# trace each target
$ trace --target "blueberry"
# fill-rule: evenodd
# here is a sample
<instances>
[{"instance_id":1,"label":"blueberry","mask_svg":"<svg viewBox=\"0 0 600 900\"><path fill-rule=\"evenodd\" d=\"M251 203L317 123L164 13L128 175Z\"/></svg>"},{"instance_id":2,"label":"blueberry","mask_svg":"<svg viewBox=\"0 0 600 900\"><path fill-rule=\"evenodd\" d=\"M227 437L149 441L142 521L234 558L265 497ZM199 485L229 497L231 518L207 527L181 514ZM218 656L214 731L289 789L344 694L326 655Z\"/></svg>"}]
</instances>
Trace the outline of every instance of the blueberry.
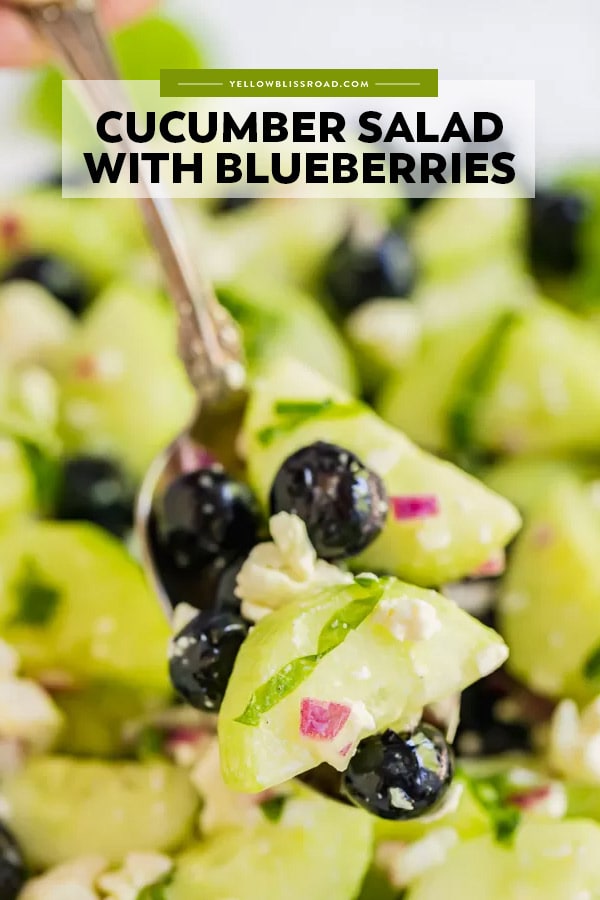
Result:
<instances>
[{"instance_id":1,"label":"blueberry","mask_svg":"<svg viewBox=\"0 0 600 900\"><path fill-rule=\"evenodd\" d=\"M254 202L254 198L244 197L227 196L218 200L214 207L214 211L219 214L233 212L237 211L248 206Z\"/></svg>"},{"instance_id":2,"label":"blueberry","mask_svg":"<svg viewBox=\"0 0 600 900\"><path fill-rule=\"evenodd\" d=\"M397 733L390 730L361 741L342 778L342 791L356 805L381 818L395 820L412 819L429 812L442 801L451 782L453 771L453 754L441 732L434 726L422 723L414 733Z\"/></svg>"},{"instance_id":3,"label":"blueberry","mask_svg":"<svg viewBox=\"0 0 600 900\"><path fill-rule=\"evenodd\" d=\"M214 612L201 612L173 638L169 663L170 678L175 689L190 705L207 712L216 712L220 708L237 655L250 627L249 623L234 612L225 610Z\"/></svg>"},{"instance_id":4,"label":"blueberry","mask_svg":"<svg viewBox=\"0 0 600 900\"><path fill-rule=\"evenodd\" d=\"M219 468L213 467L186 473L170 484L155 506L155 537L162 561L181 573L197 574L220 558L225 564L244 554L256 543L259 520L258 507L251 491L247 486L232 479Z\"/></svg>"},{"instance_id":5,"label":"blueberry","mask_svg":"<svg viewBox=\"0 0 600 900\"><path fill-rule=\"evenodd\" d=\"M327 560L339 559L359 553L379 535L385 522L388 505L384 486L380 478L363 464L354 454L336 445L320 441L299 450L286 459L275 476L270 497L271 513L285 511L296 514L305 522L309 537L320 557Z\"/></svg>"},{"instance_id":6,"label":"blueberry","mask_svg":"<svg viewBox=\"0 0 600 900\"><path fill-rule=\"evenodd\" d=\"M351 229L330 254L325 266L324 277L325 287L340 312L345 315L368 299L387 297L406 297L412 292L416 275L414 258L405 234L397 229L387 231L373 239L367 240L359 236L356 229Z\"/></svg>"},{"instance_id":7,"label":"blueberry","mask_svg":"<svg viewBox=\"0 0 600 900\"><path fill-rule=\"evenodd\" d=\"M87 283L77 268L68 261L58 256L40 253L23 256L16 259L2 275L2 282L21 280L31 281L39 284L60 301L75 314L81 313L87 304L90 292Z\"/></svg>"},{"instance_id":8,"label":"blueberry","mask_svg":"<svg viewBox=\"0 0 600 900\"><path fill-rule=\"evenodd\" d=\"M460 723L454 743L460 756L493 756L508 752L526 752L532 750L531 727L524 719L519 718L509 721L504 720L498 716L498 703L510 697L510 689L502 682L501 675L494 674L473 684L462 693Z\"/></svg>"},{"instance_id":9,"label":"blueberry","mask_svg":"<svg viewBox=\"0 0 600 900\"><path fill-rule=\"evenodd\" d=\"M63 465L55 505L55 518L65 520L80 520L92 522L121 538L127 534L133 525L134 492L131 483L119 465L113 460L99 456L87 456L83 455L66 459Z\"/></svg>"},{"instance_id":10,"label":"blueberry","mask_svg":"<svg viewBox=\"0 0 600 900\"><path fill-rule=\"evenodd\" d=\"M27 874L25 865L21 851L14 837L6 827L0 823L0 899L5 900L16 900L26 882Z\"/></svg>"},{"instance_id":11,"label":"blueberry","mask_svg":"<svg viewBox=\"0 0 600 900\"><path fill-rule=\"evenodd\" d=\"M529 232L528 239L530 260L533 269L536 274L550 276L554 275L565 276L573 274L581 262L582 226L587 214L587 204L582 197L571 193L551 191L538 191L529 206Z\"/></svg>"}]
</instances>

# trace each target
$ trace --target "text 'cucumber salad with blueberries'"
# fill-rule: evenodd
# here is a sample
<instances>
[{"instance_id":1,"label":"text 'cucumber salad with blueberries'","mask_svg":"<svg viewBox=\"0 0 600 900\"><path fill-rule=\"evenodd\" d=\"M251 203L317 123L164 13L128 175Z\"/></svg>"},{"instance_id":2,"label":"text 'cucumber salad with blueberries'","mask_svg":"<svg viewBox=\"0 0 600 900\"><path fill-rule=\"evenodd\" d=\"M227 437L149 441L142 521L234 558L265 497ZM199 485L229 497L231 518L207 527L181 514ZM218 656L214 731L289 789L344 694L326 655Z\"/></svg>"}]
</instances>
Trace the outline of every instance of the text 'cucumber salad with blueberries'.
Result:
<instances>
[{"instance_id":1,"label":"text 'cucumber salad with blueberries'","mask_svg":"<svg viewBox=\"0 0 600 900\"><path fill-rule=\"evenodd\" d=\"M144 577L132 531L134 494L149 463L187 422L195 401L176 353L175 322L134 207L123 201L66 200L48 185L0 201L0 900L440 900L592 900L600 894L600 168L570 171L531 200L464 200L445 191L425 201L234 201L184 204L190 231L226 305L243 330L250 371L250 397L238 442L245 474L233 477L206 454L191 454L185 473L157 497L151 529L160 574L174 611L170 625ZM163 22L150 20L120 38L125 61L142 29L191 65L198 63L190 43ZM38 85L37 108L58 89L55 75Z\"/></svg>"}]
</instances>

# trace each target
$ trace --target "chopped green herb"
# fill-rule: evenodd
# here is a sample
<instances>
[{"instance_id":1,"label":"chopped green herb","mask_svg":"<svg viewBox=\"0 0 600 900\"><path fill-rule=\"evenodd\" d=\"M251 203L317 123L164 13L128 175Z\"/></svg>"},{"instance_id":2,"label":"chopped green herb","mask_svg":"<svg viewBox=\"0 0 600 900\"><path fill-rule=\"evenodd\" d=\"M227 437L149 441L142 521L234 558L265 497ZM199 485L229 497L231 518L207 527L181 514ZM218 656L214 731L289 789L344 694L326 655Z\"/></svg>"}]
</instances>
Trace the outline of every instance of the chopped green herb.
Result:
<instances>
[{"instance_id":1,"label":"chopped green herb","mask_svg":"<svg viewBox=\"0 0 600 900\"><path fill-rule=\"evenodd\" d=\"M584 677L589 680L595 680L600 678L600 645L597 645L590 653L587 657L584 663L583 670Z\"/></svg>"},{"instance_id":2,"label":"chopped green herb","mask_svg":"<svg viewBox=\"0 0 600 900\"><path fill-rule=\"evenodd\" d=\"M246 708L240 717L235 720L241 724L257 726L262 715L274 707L277 703L294 690L310 675L320 660L320 655L312 654L294 660L284 666L254 692Z\"/></svg>"},{"instance_id":3,"label":"chopped green herb","mask_svg":"<svg viewBox=\"0 0 600 900\"><path fill-rule=\"evenodd\" d=\"M141 730L135 745L135 752L138 759L143 761L163 754L164 746L164 735L158 728L151 726L147 726Z\"/></svg>"},{"instance_id":4,"label":"chopped green herb","mask_svg":"<svg viewBox=\"0 0 600 900\"><path fill-rule=\"evenodd\" d=\"M466 374L448 413L448 427L450 440L454 450L467 465L474 463L474 430L477 413L484 398L485 390L490 386L507 343L507 339L513 329L520 321L520 316L514 309L502 313L492 328L474 362Z\"/></svg>"},{"instance_id":5,"label":"chopped green herb","mask_svg":"<svg viewBox=\"0 0 600 900\"><path fill-rule=\"evenodd\" d=\"M283 811L288 799L286 796L276 796L266 800L260 804L261 811L270 822L276 823L280 821Z\"/></svg>"},{"instance_id":6,"label":"chopped green herb","mask_svg":"<svg viewBox=\"0 0 600 900\"><path fill-rule=\"evenodd\" d=\"M12 587L18 604L11 621L11 625L24 625L34 627L42 627L48 624L55 614L60 600L60 591L45 581L36 564L31 558L26 558L23 563L18 578Z\"/></svg>"},{"instance_id":7,"label":"chopped green herb","mask_svg":"<svg viewBox=\"0 0 600 900\"><path fill-rule=\"evenodd\" d=\"M521 813L519 809L509 803L509 797L513 789L505 775L499 774L484 778L471 777L462 772L462 776L466 780L471 793L480 805L489 815L496 839L503 843L510 843L521 821Z\"/></svg>"},{"instance_id":8,"label":"chopped green herb","mask_svg":"<svg viewBox=\"0 0 600 900\"><path fill-rule=\"evenodd\" d=\"M156 882L141 889L137 896L136 900L167 900L167 889L172 881L172 872L170 872Z\"/></svg>"},{"instance_id":9,"label":"chopped green herb","mask_svg":"<svg viewBox=\"0 0 600 900\"><path fill-rule=\"evenodd\" d=\"M326 624L320 633L317 651L320 656L324 656L342 643L350 631L356 629L373 610L381 598L385 585L379 581L373 591L373 584L369 585L371 592L350 602L335 614Z\"/></svg>"},{"instance_id":10,"label":"chopped green herb","mask_svg":"<svg viewBox=\"0 0 600 900\"><path fill-rule=\"evenodd\" d=\"M30 468L33 477L38 505L43 514L49 514L54 505L60 478L60 465L57 457L35 443L23 438L20 443Z\"/></svg>"},{"instance_id":11,"label":"chopped green herb","mask_svg":"<svg viewBox=\"0 0 600 900\"><path fill-rule=\"evenodd\" d=\"M322 400L279 400L273 406L273 412L279 421L260 429L257 434L257 439L263 446L267 446L280 436L291 432L312 418L326 413L331 416L340 417L355 415L361 408L361 404L355 401L348 403L340 403L329 398Z\"/></svg>"},{"instance_id":12,"label":"chopped green herb","mask_svg":"<svg viewBox=\"0 0 600 900\"><path fill-rule=\"evenodd\" d=\"M243 725L257 726L262 715L279 703L283 698L291 693L310 675L321 660L344 641L350 631L356 629L373 610L383 594L385 582L369 580L368 586L357 583L342 590L355 592L360 591L359 596L352 600L335 613L322 628L318 640L317 653L297 658L284 666L279 670L253 693L244 711L235 721Z\"/></svg>"}]
</instances>

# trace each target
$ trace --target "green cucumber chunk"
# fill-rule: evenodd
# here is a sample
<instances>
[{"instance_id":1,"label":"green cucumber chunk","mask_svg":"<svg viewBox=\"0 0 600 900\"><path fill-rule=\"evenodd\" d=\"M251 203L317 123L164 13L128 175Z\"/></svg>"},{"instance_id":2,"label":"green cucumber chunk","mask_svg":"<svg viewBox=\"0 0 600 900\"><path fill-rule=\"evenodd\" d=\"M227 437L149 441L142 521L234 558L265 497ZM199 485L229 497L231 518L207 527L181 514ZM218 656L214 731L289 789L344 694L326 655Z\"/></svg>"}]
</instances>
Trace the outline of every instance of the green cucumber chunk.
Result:
<instances>
[{"instance_id":1,"label":"green cucumber chunk","mask_svg":"<svg viewBox=\"0 0 600 900\"><path fill-rule=\"evenodd\" d=\"M302 795L288 800L277 823L265 822L251 830L242 832L237 829L227 830L189 849L177 859L173 879L165 891L165 900L221 900L234 897L238 900L250 900L284 898L288 900L352 900L357 894L371 857L372 827L369 817L362 812L319 797Z\"/></svg>"},{"instance_id":2,"label":"green cucumber chunk","mask_svg":"<svg viewBox=\"0 0 600 900\"><path fill-rule=\"evenodd\" d=\"M170 851L179 848L191 835L198 807L198 797L184 770L164 761L142 763L87 760L56 756L32 758L23 769L3 781L2 794L10 809L10 823L32 868L47 868L89 853L104 856L112 864L119 864L130 851Z\"/></svg>"},{"instance_id":3,"label":"green cucumber chunk","mask_svg":"<svg viewBox=\"0 0 600 900\"><path fill-rule=\"evenodd\" d=\"M164 449L190 417L193 406L193 394L176 351L176 332L174 318L166 300L153 291L124 282L116 283L98 299L77 330L65 364L61 380L62 396L61 434L70 452L98 452L120 458L133 473L141 476L156 454Z\"/></svg>"},{"instance_id":4,"label":"green cucumber chunk","mask_svg":"<svg viewBox=\"0 0 600 900\"><path fill-rule=\"evenodd\" d=\"M170 633L166 619L145 581L142 571L119 542L101 529L85 524L42 522L31 521L4 535L0 541L0 565L3 586L0 591L0 632L20 653L25 673L35 677L48 672L66 674L75 684L83 686L98 680L126 683L168 696L167 649Z\"/></svg>"},{"instance_id":5,"label":"green cucumber chunk","mask_svg":"<svg viewBox=\"0 0 600 900\"><path fill-rule=\"evenodd\" d=\"M518 900L562 900L579 897L596 897L600 891L600 869L597 864L600 851L600 826L582 819L549 823L535 822L525 823L516 833L514 844L510 847L498 843L489 835L456 844L450 851L444 863L429 870L409 891L408 900L437 900L441 897L458 898L465 900Z\"/></svg>"},{"instance_id":6,"label":"green cucumber chunk","mask_svg":"<svg viewBox=\"0 0 600 900\"><path fill-rule=\"evenodd\" d=\"M547 484L544 494L531 511L527 526L516 543L499 602L499 627L510 648L509 669L536 692L554 697L571 696L583 702L597 696L600 683L587 672L587 661L600 644L600 627L596 627L600 613L600 571L597 563L600 553L600 517L588 490L575 476L565 476Z\"/></svg>"},{"instance_id":7,"label":"green cucumber chunk","mask_svg":"<svg viewBox=\"0 0 600 900\"><path fill-rule=\"evenodd\" d=\"M340 770L347 766L343 748L332 751L328 742L306 738L300 732L301 710L306 698L368 712L361 737L393 725L407 727L427 704L457 692L502 663L506 652L500 637L440 595L390 578L372 582L368 588L360 584L330 588L298 598L265 617L253 628L238 655L219 715L219 740L224 780L233 789L250 793L277 785L327 759ZM422 640L399 640L374 612L381 605L392 610L414 604L436 620L435 630Z\"/></svg>"},{"instance_id":8,"label":"green cucumber chunk","mask_svg":"<svg viewBox=\"0 0 600 900\"><path fill-rule=\"evenodd\" d=\"M381 535L351 564L359 571L389 572L416 584L435 585L460 578L470 573L510 540L519 527L520 519L512 505L451 464L437 459L418 449L402 434L385 423L373 412L295 360L281 358L257 380L248 408L244 429L248 458L248 478L262 502L266 505L273 479L282 462L294 451L317 440L326 440L351 450L383 478L389 497L419 494L436 495L439 514L424 519L396 520L391 512ZM295 402L317 405L315 414L298 419L280 413L281 405Z\"/></svg>"}]
</instances>

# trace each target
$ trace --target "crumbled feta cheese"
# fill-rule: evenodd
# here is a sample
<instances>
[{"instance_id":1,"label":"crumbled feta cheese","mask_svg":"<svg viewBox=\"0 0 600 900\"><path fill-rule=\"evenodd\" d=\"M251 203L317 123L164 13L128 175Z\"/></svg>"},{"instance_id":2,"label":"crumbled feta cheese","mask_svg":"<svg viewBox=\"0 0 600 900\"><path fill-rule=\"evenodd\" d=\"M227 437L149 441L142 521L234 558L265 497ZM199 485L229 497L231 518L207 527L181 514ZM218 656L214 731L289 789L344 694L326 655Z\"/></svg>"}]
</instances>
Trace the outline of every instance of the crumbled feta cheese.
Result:
<instances>
[{"instance_id":1,"label":"crumbled feta cheese","mask_svg":"<svg viewBox=\"0 0 600 900\"><path fill-rule=\"evenodd\" d=\"M451 848L458 843L458 834L454 828L445 827L435 829L421 839L411 843L404 843L397 841L390 841L382 842L377 849L375 858L378 867L385 871L393 887L400 890L424 874L427 870L444 862Z\"/></svg>"},{"instance_id":2,"label":"crumbled feta cheese","mask_svg":"<svg viewBox=\"0 0 600 900\"><path fill-rule=\"evenodd\" d=\"M177 604L173 612L171 623L173 634L177 635L181 631L198 615L199 610L188 603L184 602Z\"/></svg>"},{"instance_id":3,"label":"crumbled feta cheese","mask_svg":"<svg viewBox=\"0 0 600 900\"><path fill-rule=\"evenodd\" d=\"M98 900L99 896L95 888L96 880L106 868L108 862L100 856L87 856L75 859L52 869L43 875L29 881L19 896L19 900Z\"/></svg>"},{"instance_id":4,"label":"crumbled feta cheese","mask_svg":"<svg viewBox=\"0 0 600 900\"><path fill-rule=\"evenodd\" d=\"M46 749L53 743L59 732L62 725L62 715L48 694L36 682L16 676L19 661L17 652L4 641L0 641L0 742L10 747L15 742L40 750Z\"/></svg>"},{"instance_id":5,"label":"crumbled feta cheese","mask_svg":"<svg viewBox=\"0 0 600 900\"><path fill-rule=\"evenodd\" d=\"M0 681L0 737L5 738L17 738L36 748L44 749L50 746L59 732L62 722L61 714L49 696L33 681L17 678Z\"/></svg>"},{"instance_id":6,"label":"crumbled feta cheese","mask_svg":"<svg viewBox=\"0 0 600 900\"><path fill-rule=\"evenodd\" d=\"M354 754L360 741L364 737L375 732L376 728L375 720L362 701L352 701L344 699L339 702L351 709L343 726L331 740L325 741L319 740L309 737L305 738L306 743L313 747L316 763L327 762L339 771L346 769L350 759Z\"/></svg>"},{"instance_id":7,"label":"crumbled feta cheese","mask_svg":"<svg viewBox=\"0 0 600 900\"><path fill-rule=\"evenodd\" d=\"M600 784L600 695L583 710L579 711L574 701L567 699L560 702L554 712L551 723L549 742L549 757L552 767L562 775L574 777L581 781Z\"/></svg>"},{"instance_id":8,"label":"crumbled feta cheese","mask_svg":"<svg viewBox=\"0 0 600 900\"><path fill-rule=\"evenodd\" d=\"M380 601L373 615L372 620L386 627L398 641L408 640L412 641L427 640L431 637L442 627L436 609L429 603L421 599L408 596L385 598Z\"/></svg>"},{"instance_id":9,"label":"crumbled feta cheese","mask_svg":"<svg viewBox=\"0 0 600 900\"><path fill-rule=\"evenodd\" d=\"M486 676L501 666L506 660L509 654L508 647L502 643L494 643L477 652L476 659L477 669L482 677Z\"/></svg>"},{"instance_id":10,"label":"crumbled feta cheese","mask_svg":"<svg viewBox=\"0 0 600 900\"><path fill-rule=\"evenodd\" d=\"M128 854L121 869L114 871L106 872L97 879L97 885L108 900L137 900L139 894L142 889L157 882L165 876L172 870L173 864L172 860L168 857L158 853L148 852L136 852Z\"/></svg>"},{"instance_id":11,"label":"crumbled feta cheese","mask_svg":"<svg viewBox=\"0 0 600 900\"><path fill-rule=\"evenodd\" d=\"M273 542L259 544L253 548L237 576L236 595L242 600L242 614L254 622L301 593L311 589L317 590L331 585L352 583L352 576L326 561L318 559L308 537L305 524L299 517L285 512L281 512L271 518L269 523Z\"/></svg>"}]
</instances>

